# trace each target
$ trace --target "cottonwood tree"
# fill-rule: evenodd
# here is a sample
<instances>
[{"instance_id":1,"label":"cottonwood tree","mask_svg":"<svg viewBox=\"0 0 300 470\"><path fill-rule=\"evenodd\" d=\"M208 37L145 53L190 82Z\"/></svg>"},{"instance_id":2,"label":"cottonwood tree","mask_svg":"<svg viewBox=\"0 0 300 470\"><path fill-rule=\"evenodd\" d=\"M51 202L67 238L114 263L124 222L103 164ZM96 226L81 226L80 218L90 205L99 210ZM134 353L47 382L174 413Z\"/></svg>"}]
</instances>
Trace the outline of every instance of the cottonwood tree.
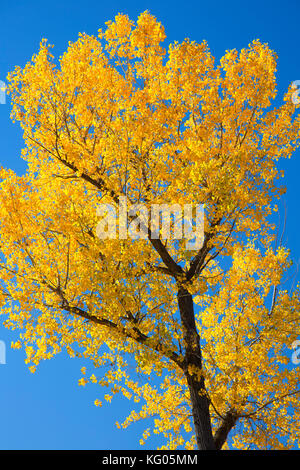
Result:
<instances>
[{"instance_id":1,"label":"cottonwood tree","mask_svg":"<svg viewBox=\"0 0 300 470\"><path fill-rule=\"evenodd\" d=\"M33 372L41 360L51 358L63 349L72 357L78 355L90 359L91 371L84 369L80 384L93 382L110 388L104 399L110 401L117 392L140 403L122 423L124 427L139 419L149 418L151 423L143 435L143 441L153 432L162 434L162 448L212 449L231 448L279 449L297 446L299 433L299 368L291 365L289 348L299 333L299 290L287 291L282 283L290 265L289 252L282 245L271 222L276 200L284 191L277 181L282 175L277 166L277 159L289 157L299 145L299 117L289 88L280 107L274 107L276 56L268 47L257 40L241 51L229 50L217 65L205 42L198 44L187 39L170 45L167 53L161 44L165 38L164 27L148 12L143 12L135 23L125 15L118 14L97 37L81 33L57 62L51 54L51 46L43 39L38 52L24 68L17 67L9 76L13 120L19 121L24 132L22 156L28 164L24 176L17 176L11 169L1 169L1 303L7 327L21 329L20 338L12 346L26 348L26 361ZM101 204L117 205L122 195L129 204L142 204L150 210L153 204L204 205L204 243L196 250L186 250L186 240L154 238L149 224L146 239L120 238L102 239L97 236L97 210Z\"/></svg>"}]
</instances>

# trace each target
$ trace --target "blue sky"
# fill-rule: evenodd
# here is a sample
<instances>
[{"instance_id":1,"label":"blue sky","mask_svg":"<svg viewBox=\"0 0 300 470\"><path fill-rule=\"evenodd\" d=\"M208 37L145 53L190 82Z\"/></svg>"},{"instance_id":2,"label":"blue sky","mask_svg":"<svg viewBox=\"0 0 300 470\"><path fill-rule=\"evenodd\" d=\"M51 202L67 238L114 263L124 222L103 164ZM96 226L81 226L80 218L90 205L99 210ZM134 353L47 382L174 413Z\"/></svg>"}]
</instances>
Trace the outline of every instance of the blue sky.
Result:
<instances>
[{"instance_id":1,"label":"blue sky","mask_svg":"<svg viewBox=\"0 0 300 470\"><path fill-rule=\"evenodd\" d=\"M198 42L206 40L217 61L227 49L246 47L252 40L257 39L268 43L278 56L278 101L292 80L300 80L300 62L299 43L300 5L299 0L253 0L248 2L233 0L225 2L218 0L211 2L199 0L173 1L128 1L75 0L43 2L32 0L15 0L1 4L0 39L0 80L5 81L7 73L17 65L22 66L37 52L40 40L46 38L55 45L54 54L58 57L66 48L69 41L76 40L79 31L94 34L119 12L127 13L134 21L142 11L148 10L162 22L166 31L168 43L188 37ZM114 422L126 417L130 409L128 401L118 399L103 408L96 408L92 402L97 398L101 398L103 393L97 386L79 387L77 382L81 375L79 370L86 363L78 359L70 359L62 354L53 360L41 364L35 374L31 374L24 363L24 351L10 349L10 342L16 339L17 334L0 326L0 339L6 343L6 365L0 365L0 449L137 449L143 424L133 425L124 431L116 429ZM291 256L296 264L300 258L299 237L299 151L291 159L280 164L285 170L287 221L285 239L291 250ZM0 105L0 134L1 138L0 165L12 168L20 174L26 168L20 157L22 142L21 133L17 124L12 124L9 117L10 107L8 100L6 105ZM147 448L155 448L159 441L151 440Z\"/></svg>"}]
</instances>

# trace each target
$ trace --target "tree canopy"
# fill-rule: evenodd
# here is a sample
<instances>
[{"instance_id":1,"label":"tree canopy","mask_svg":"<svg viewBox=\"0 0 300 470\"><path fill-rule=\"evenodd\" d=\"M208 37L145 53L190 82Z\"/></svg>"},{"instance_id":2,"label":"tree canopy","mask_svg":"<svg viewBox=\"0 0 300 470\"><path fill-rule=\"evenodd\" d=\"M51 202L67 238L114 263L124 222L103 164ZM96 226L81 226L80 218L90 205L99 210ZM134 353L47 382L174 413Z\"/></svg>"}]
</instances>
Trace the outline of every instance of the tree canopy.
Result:
<instances>
[{"instance_id":1,"label":"tree canopy","mask_svg":"<svg viewBox=\"0 0 300 470\"><path fill-rule=\"evenodd\" d=\"M80 385L91 382L110 387L110 392L105 397L109 402L117 392L137 403L123 425L148 417L143 442L153 432L162 434L162 448L285 448L297 446L299 433L299 367L290 367L287 349L299 335L299 290L288 291L281 284L290 265L289 251L276 236L272 215L284 190L279 181L283 174L278 168L278 159L290 157L299 145L299 116L289 88L281 105L276 108L276 54L266 45L255 39L245 50L228 50L217 65L206 43L197 44L189 39L163 47L166 38L163 26L148 12L143 12L135 23L121 13L97 37L82 33L57 61L47 40L41 42L39 51L24 68L18 67L9 75L9 91L12 101L12 119L20 122L24 135L23 157L28 165L23 177L3 167L0 174L1 309L8 327L22 330L13 347L25 347L27 364L33 372L41 360L50 359L64 348L71 357L78 355L91 359L91 370L84 370ZM204 205L204 239L200 250L186 250L185 240L153 238L149 226L147 239L100 239L96 234L98 206L104 203L117 205L121 196L126 196L129 205L142 204L149 208L154 204Z\"/></svg>"}]
</instances>

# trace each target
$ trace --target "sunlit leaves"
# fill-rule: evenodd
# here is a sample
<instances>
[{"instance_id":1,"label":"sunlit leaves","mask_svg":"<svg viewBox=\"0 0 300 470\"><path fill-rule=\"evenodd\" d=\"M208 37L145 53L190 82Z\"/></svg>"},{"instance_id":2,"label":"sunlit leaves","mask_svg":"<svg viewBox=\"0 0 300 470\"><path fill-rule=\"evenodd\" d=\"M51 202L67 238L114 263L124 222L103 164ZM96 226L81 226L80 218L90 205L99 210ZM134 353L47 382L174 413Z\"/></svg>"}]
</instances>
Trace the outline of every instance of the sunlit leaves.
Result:
<instances>
[{"instance_id":1,"label":"sunlit leaves","mask_svg":"<svg viewBox=\"0 0 300 470\"><path fill-rule=\"evenodd\" d=\"M102 399L96 399L95 406L111 401L118 392L142 406L123 420L123 427L137 420L152 417L153 428L144 432L142 443L153 433L162 433L169 448L195 447L186 379L180 366L184 351L183 335L176 298L176 282L148 240L100 240L96 235L98 205L102 203L116 204L118 196L127 196L129 204L205 204L205 248L200 272L195 271L191 279L185 277L194 253L187 252L183 243L167 239L165 248L183 270L177 278L194 296L197 307L197 323L203 351L204 372L215 429L227 411L233 408L239 416L238 427L232 430L234 447L282 447L282 436L289 439L285 445L294 445L299 434L298 375L296 368L282 367L288 363L286 348L299 333L299 292L291 294L279 287L289 266L288 251L281 246L273 248L274 233L268 219L274 208L274 202L283 192L277 181L282 175L275 165L280 157L290 157L299 144L299 121L288 90L282 106L274 108L276 57L267 45L256 40L240 52L231 49L217 64L205 42L198 44L188 39L163 47L165 28L148 12L143 12L135 23L125 15L118 14L97 37L82 33L57 61L47 40L42 40L39 51L23 69L18 67L9 76L9 89L12 99L12 119L20 122L24 133L22 156L28 164L26 174L20 177L10 170L1 169L0 204L1 283L0 300L8 327L23 329L13 348L24 344L27 362L33 372L41 360L49 359L64 349L71 355L91 359L91 373L83 369L79 384L97 383L109 389Z\"/></svg>"}]
</instances>

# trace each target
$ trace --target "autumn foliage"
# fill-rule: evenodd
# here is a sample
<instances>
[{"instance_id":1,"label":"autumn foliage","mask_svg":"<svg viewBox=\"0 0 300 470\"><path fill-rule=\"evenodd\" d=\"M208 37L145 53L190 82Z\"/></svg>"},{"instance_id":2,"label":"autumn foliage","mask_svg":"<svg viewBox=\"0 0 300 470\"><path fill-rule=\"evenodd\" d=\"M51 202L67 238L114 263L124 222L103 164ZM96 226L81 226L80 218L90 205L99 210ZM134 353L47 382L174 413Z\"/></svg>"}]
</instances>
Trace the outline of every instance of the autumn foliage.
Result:
<instances>
[{"instance_id":1,"label":"autumn foliage","mask_svg":"<svg viewBox=\"0 0 300 470\"><path fill-rule=\"evenodd\" d=\"M277 167L277 159L290 157L299 145L299 118L288 89L281 106L276 107L276 56L267 45L257 40L241 51L231 50L216 64L207 44L185 40L163 49L164 28L148 11L139 16L136 24L125 15L119 15L96 37L82 34L57 61L52 55L52 47L43 39L39 51L24 68L17 67L9 76L13 120L19 121L24 133L23 157L29 167L22 177L8 169L1 169L0 203L1 285L1 307L8 327L22 330L13 347L24 346L28 365L33 372L41 360L50 359L64 348L72 358L75 354L92 360L90 370L83 370L81 385L92 382L109 387L108 402L117 392L134 401L133 410L121 425L125 427L135 420L147 418L143 441L153 432L162 434L162 448L241 448L278 449L298 446L300 429L299 400L299 367L291 367L289 347L299 334L299 291L288 292L281 284L290 264L288 251L276 237L276 230L271 223L276 201L284 191L278 181L282 175ZM117 204L119 197L125 195L131 204L205 204L205 234L203 247L196 252L186 250L184 241L154 239L140 240L100 239L96 236L97 208L101 203ZM209 421L215 442L201 440Z\"/></svg>"}]
</instances>

